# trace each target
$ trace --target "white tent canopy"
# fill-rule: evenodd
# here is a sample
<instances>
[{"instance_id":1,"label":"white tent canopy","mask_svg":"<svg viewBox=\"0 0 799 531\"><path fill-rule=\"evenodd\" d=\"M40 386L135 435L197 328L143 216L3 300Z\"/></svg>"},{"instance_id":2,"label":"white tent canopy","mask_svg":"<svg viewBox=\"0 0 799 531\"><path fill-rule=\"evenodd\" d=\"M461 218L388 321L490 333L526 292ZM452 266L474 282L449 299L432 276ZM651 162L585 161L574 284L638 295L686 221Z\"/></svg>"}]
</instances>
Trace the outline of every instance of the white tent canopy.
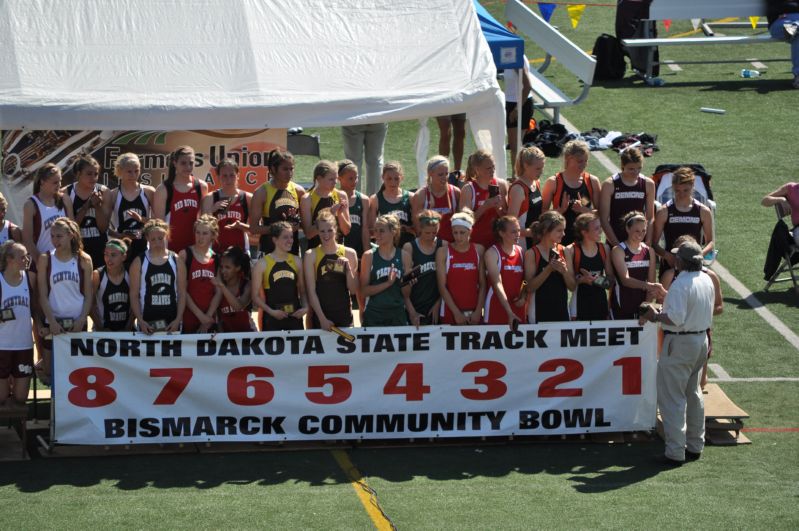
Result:
<instances>
[{"instance_id":1,"label":"white tent canopy","mask_svg":"<svg viewBox=\"0 0 799 531\"><path fill-rule=\"evenodd\" d=\"M477 144L494 152L498 169L504 169L504 99L495 79L496 71L471 0L176 0L0 0L0 129L153 130L282 128L291 126L322 127L416 119L466 112Z\"/></svg>"}]
</instances>

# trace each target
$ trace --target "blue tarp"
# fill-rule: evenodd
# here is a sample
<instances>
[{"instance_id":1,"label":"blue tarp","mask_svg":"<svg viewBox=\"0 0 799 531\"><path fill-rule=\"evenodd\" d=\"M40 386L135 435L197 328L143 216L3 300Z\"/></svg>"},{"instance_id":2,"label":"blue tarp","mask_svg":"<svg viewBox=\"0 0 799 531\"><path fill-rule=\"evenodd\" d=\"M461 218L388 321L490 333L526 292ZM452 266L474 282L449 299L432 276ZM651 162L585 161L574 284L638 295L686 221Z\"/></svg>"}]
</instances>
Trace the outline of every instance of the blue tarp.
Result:
<instances>
[{"instance_id":1,"label":"blue tarp","mask_svg":"<svg viewBox=\"0 0 799 531\"><path fill-rule=\"evenodd\" d=\"M524 40L507 29L500 23L476 0L474 4L481 26L484 35L490 47L497 70L512 69L523 68Z\"/></svg>"}]
</instances>

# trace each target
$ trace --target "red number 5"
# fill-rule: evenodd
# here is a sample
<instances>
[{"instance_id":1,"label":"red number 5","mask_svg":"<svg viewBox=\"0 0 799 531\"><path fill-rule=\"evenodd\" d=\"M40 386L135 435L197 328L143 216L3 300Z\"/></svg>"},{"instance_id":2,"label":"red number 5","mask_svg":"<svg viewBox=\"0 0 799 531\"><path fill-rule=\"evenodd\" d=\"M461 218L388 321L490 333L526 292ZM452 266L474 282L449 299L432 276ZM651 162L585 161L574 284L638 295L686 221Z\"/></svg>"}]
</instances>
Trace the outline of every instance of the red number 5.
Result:
<instances>
[{"instance_id":1,"label":"red number 5","mask_svg":"<svg viewBox=\"0 0 799 531\"><path fill-rule=\"evenodd\" d=\"M308 367L308 388L315 387L319 388L329 384L331 388L330 394L326 394L322 391L306 392L305 394L309 401L318 404L337 404L345 401L352 395L352 386L350 381L341 377L329 377L328 374L345 374L349 373L349 367L346 365L333 365L329 366L312 366Z\"/></svg>"}]
</instances>

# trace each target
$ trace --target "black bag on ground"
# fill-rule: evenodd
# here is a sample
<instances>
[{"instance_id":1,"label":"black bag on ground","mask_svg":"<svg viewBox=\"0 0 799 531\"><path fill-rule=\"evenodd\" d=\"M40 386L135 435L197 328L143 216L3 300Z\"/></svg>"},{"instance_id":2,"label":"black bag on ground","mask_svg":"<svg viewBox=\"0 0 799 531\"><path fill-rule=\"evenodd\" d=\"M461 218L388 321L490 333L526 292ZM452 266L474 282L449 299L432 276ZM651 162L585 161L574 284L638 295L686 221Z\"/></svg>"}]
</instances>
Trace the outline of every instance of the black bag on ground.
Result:
<instances>
[{"instance_id":1,"label":"black bag on ground","mask_svg":"<svg viewBox=\"0 0 799 531\"><path fill-rule=\"evenodd\" d=\"M624 53L620 41L615 37L606 33L599 36L595 42L592 53L596 59L596 64L594 76L594 80L616 80L623 79L626 69L626 65Z\"/></svg>"}]
</instances>

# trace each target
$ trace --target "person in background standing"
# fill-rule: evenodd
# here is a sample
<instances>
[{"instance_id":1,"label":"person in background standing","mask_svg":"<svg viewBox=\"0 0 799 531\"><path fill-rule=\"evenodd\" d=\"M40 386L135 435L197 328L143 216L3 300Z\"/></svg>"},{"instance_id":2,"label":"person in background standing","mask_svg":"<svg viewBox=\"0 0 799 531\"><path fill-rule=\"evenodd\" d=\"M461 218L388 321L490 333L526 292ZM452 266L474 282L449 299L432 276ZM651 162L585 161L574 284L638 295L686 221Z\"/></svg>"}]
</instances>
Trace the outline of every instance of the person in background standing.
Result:
<instances>
[{"instance_id":1,"label":"person in background standing","mask_svg":"<svg viewBox=\"0 0 799 531\"><path fill-rule=\"evenodd\" d=\"M799 1L795 0L767 0L767 14L770 34L776 39L784 40L790 43L791 49L792 72L794 77L792 83L793 88L799 89Z\"/></svg>"},{"instance_id":2,"label":"person in background standing","mask_svg":"<svg viewBox=\"0 0 799 531\"><path fill-rule=\"evenodd\" d=\"M388 128L388 123L343 126L342 130L345 158L352 160L358 169L358 175L366 175L365 193L370 196L377 191L382 173L384 146ZM366 173L363 172L364 157L366 166ZM364 185L362 181L361 186L364 192Z\"/></svg>"},{"instance_id":3,"label":"person in background standing","mask_svg":"<svg viewBox=\"0 0 799 531\"><path fill-rule=\"evenodd\" d=\"M461 170L466 132L466 117L465 113L446 116L441 116L436 118L439 128L440 133L438 154L448 159L450 153L450 142L452 149L454 171L459 171Z\"/></svg>"}]
</instances>

